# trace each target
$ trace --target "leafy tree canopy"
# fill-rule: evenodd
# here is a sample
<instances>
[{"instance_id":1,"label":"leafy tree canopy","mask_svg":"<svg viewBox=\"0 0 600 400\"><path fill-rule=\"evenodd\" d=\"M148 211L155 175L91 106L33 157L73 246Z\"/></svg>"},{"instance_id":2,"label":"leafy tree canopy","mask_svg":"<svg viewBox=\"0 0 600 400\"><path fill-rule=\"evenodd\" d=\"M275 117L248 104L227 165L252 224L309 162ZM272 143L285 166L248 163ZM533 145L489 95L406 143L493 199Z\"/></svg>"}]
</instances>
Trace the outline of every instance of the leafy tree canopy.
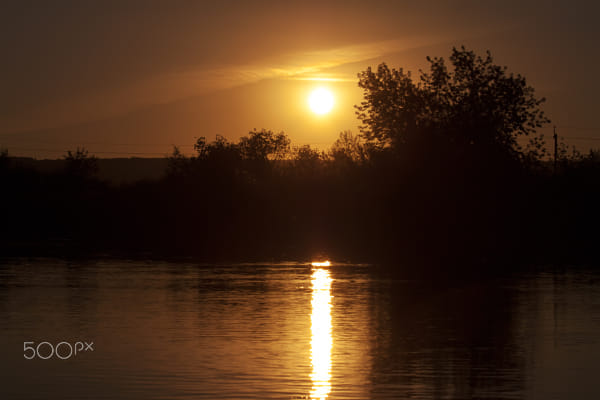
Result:
<instances>
[{"instance_id":1,"label":"leafy tree canopy","mask_svg":"<svg viewBox=\"0 0 600 400\"><path fill-rule=\"evenodd\" d=\"M391 69L384 63L379 65L375 72L370 68L358 74L359 85L364 91L364 101L356 106L358 119L362 122L361 134L369 142L381 148L398 149L406 145L446 145L476 148L480 151L490 151L507 153L516 158L530 157L531 151L540 150L540 137L532 137L531 142L533 147L524 150L520 145L519 136L534 136L536 129L549 121L539 107L546 99L536 97L533 88L527 84L524 77L507 72L507 68L494 64L490 52L483 58L462 47L453 49L449 69L443 58L428 58L429 72L420 71L419 80L415 82L409 73L399 69Z\"/></svg>"},{"instance_id":2,"label":"leafy tree canopy","mask_svg":"<svg viewBox=\"0 0 600 400\"><path fill-rule=\"evenodd\" d=\"M284 132L276 133L263 129L259 131L253 130L246 136L241 137L238 144L242 157L247 160L259 161L274 160L282 160L289 156L290 152L290 139L286 136Z\"/></svg>"}]
</instances>

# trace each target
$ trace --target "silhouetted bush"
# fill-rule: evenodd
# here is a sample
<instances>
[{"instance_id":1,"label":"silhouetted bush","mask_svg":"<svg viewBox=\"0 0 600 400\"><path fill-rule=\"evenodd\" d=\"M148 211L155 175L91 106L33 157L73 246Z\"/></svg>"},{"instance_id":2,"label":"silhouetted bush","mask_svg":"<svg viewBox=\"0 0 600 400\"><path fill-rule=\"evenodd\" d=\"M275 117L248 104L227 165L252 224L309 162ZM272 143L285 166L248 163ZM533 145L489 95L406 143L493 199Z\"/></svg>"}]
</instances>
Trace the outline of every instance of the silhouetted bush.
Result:
<instances>
[{"instance_id":1,"label":"silhouetted bush","mask_svg":"<svg viewBox=\"0 0 600 400\"><path fill-rule=\"evenodd\" d=\"M73 177L84 179L90 178L96 175L98 171L97 158L94 156L90 156L88 150L78 147L73 153L70 149L64 158L66 162L65 169L66 174Z\"/></svg>"}]
</instances>

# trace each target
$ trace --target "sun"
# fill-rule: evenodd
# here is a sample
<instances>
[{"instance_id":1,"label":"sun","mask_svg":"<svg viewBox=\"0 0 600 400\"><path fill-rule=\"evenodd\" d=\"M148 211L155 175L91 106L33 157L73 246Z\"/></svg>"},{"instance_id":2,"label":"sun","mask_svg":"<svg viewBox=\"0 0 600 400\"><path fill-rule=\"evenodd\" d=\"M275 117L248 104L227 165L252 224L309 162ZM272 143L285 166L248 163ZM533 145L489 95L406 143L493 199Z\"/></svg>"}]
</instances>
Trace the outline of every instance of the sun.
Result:
<instances>
[{"instance_id":1,"label":"sun","mask_svg":"<svg viewBox=\"0 0 600 400\"><path fill-rule=\"evenodd\" d=\"M332 93L328 89L322 88L317 88L311 92L308 101L310 108L314 113L321 115L329 113L332 109L334 104L334 98Z\"/></svg>"}]
</instances>

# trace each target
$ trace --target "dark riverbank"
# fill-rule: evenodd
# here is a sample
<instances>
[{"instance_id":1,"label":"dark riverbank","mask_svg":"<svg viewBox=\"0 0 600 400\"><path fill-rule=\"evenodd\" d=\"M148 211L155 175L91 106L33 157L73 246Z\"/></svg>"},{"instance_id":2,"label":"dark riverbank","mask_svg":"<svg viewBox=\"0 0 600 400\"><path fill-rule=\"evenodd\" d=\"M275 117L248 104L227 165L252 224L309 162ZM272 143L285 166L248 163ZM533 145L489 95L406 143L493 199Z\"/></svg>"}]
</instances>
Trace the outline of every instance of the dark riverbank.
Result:
<instances>
[{"instance_id":1,"label":"dark riverbank","mask_svg":"<svg viewBox=\"0 0 600 400\"><path fill-rule=\"evenodd\" d=\"M543 166L537 169L484 167L472 168L469 160L450 160L453 169L446 169L442 162L410 168L382 161L365 163L315 159L308 163L302 160L276 163L240 163L218 168L210 164L192 166L190 171L166 174L164 178L117 185L63 171L45 173L19 166L6 166L2 172L2 208L5 213L2 225L0 250L3 255L30 256L123 255L137 257L188 257L208 261L308 260L323 255L336 260L394 263L398 261L416 268L444 265L448 268L518 268L515 260L528 264L583 264L597 262L600 192L600 175L597 161L564 162L556 176Z\"/></svg>"}]
</instances>

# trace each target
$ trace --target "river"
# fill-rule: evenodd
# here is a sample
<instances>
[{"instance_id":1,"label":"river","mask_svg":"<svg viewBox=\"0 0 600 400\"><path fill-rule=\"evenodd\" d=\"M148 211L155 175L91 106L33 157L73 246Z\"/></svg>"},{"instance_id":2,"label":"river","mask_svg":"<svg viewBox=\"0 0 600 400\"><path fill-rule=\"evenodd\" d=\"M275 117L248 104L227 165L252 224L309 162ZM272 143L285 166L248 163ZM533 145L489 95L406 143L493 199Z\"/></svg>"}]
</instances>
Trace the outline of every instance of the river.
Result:
<instances>
[{"instance_id":1,"label":"river","mask_svg":"<svg viewBox=\"0 0 600 400\"><path fill-rule=\"evenodd\" d=\"M0 399L370 399L472 399L599 399L600 395L600 272L587 269L547 269L487 278L444 282L391 278L375 266L339 264L319 268L299 263L216 265L194 263L100 259L80 261L48 259L7 259L0 261Z\"/></svg>"}]
</instances>

